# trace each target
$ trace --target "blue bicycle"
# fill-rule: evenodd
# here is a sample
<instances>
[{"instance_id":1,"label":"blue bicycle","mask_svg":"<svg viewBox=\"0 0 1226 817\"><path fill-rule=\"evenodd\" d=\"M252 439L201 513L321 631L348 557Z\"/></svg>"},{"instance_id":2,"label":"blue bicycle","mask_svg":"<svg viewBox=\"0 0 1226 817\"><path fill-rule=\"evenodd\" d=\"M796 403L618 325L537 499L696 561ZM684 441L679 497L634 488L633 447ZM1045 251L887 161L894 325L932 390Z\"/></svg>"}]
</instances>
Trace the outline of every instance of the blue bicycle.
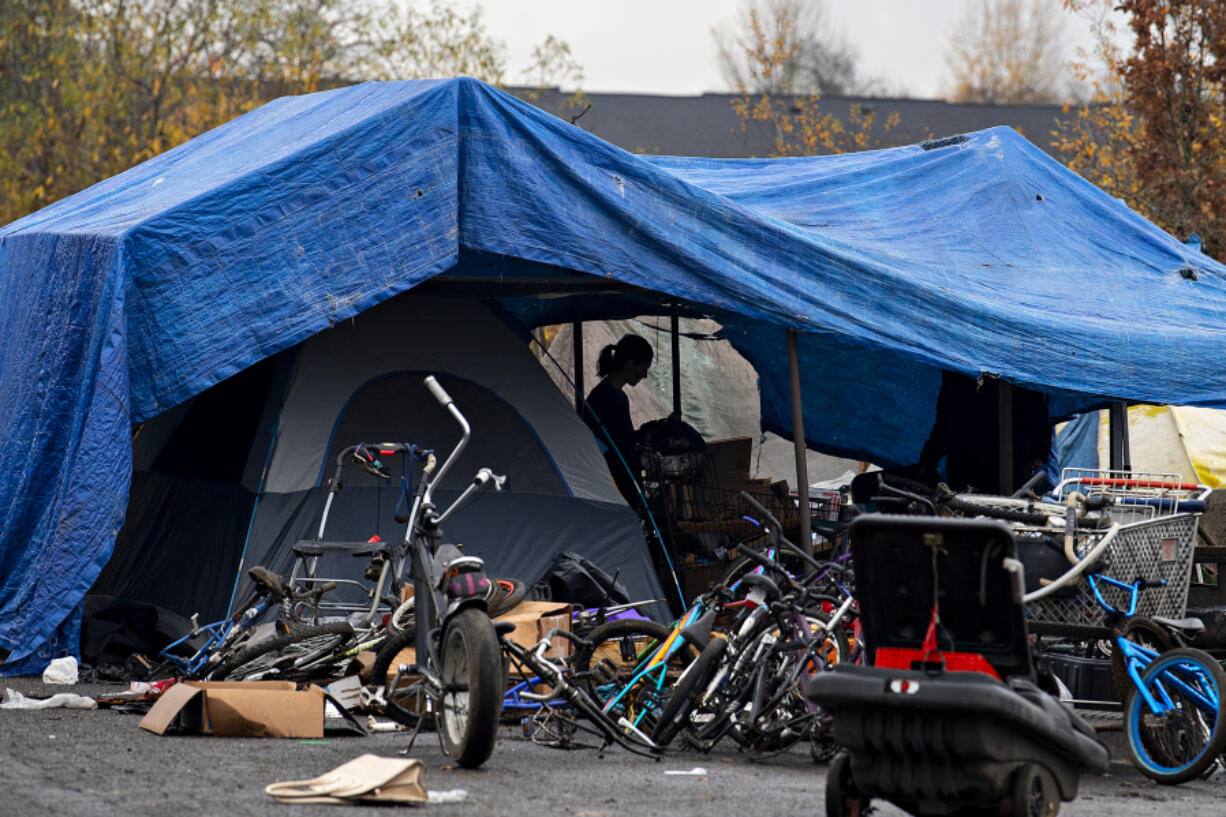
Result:
<instances>
[{"instance_id":1,"label":"blue bicycle","mask_svg":"<svg viewBox=\"0 0 1226 817\"><path fill-rule=\"evenodd\" d=\"M1099 574L1086 575L1095 599L1112 618L1113 672L1124 707L1124 727L1128 750L1139 771L1159 783L1178 784L1195 778L1210 770L1226 747L1226 721L1221 706L1226 683L1226 673L1216 659L1200 649L1183 646L1171 648L1171 644L1199 628L1196 620L1182 620L1133 618L1141 589L1164 584L1139 579L1130 584ZM1100 582L1127 592L1127 609L1116 608L1103 598Z\"/></svg>"},{"instance_id":2,"label":"blue bicycle","mask_svg":"<svg viewBox=\"0 0 1226 817\"><path fill-rule=\"evenodd\" d=\"M165 668L173 668L175 674L186 679L215 680L246 677L257 668L266 671L272 655L283 661L288 657L299 657L302 649L330 649L352 636L352 628L346 623L333 623L312 627L300 627L290 630L280 621L277 632L269 638L253 639L256 626L273 605L291 604L296 606L316 604L323 594L334 588L334 584L320 585L304 593L294 594L283 578L258 565L247 572L256 586L251 597L230 616L217 622L200 626L193 615L193 630L165 647L159 655ZM190 655L182 655L184 645L196 647Z\"/></svg>"}]
</instances>

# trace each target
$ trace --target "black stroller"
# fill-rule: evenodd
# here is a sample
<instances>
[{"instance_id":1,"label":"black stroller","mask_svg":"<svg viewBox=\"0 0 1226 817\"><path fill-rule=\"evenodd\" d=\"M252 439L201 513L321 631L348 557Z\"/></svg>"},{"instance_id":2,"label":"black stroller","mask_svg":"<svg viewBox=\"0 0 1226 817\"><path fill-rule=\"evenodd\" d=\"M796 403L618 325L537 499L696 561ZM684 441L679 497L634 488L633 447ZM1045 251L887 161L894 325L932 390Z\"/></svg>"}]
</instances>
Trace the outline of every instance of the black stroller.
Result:
<instances>
[{"instance_id":1,"label":"black stroller","mask_svg":"<svg viewBox=\"0 0 1226 817\"><path fill-rule=\"evenodd\" d=\"M883 798L914 815L1011 814L1020 817L1054 817L1061 802L1076 798L1081 770L1107 771L1108 751L1096 740L1093 728L1037 686L1022 604L1023 578L1011 531L999 521L873 515L856 519L850 533L867 666L839 666L813 680L808 696L832 715L835 740L842 748L828 770L826 801L828 817L862 815L873 798Z\"/></svg>"}]
</instances>

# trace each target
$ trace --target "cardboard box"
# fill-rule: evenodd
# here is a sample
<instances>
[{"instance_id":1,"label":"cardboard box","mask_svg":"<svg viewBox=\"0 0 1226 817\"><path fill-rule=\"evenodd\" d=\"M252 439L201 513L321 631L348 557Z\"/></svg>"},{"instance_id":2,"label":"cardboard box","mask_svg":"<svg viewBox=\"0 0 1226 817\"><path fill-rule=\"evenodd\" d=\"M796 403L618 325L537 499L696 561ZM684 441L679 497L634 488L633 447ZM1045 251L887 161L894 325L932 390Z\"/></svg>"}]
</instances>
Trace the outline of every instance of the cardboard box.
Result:
<instances>
[{"instance_id":1,"label":"cardboard box","mask_svg":"<svg viewBox=\"0 0 1226 817\"><path fill-rule=\"evenodd\" d=\"M495 621L515 623L515 629L508 637L525 648L535 647L548 631L555 629L570 632L572 607L568 604L544 601L523 601L507 614L498 617ZM549 650L545 652L545 657L556 658L564 657L570 653L571 642L564 637L558 636L553 639Z\"/></svg>"},{"instance_id":2,"label":"cardboard box","mask_svg":"<svg viewBox=\"0 0 1226 817\"><path fill-rule=\"evenodd\" d=\"M714 487L737 489L745 485L751 477L752 437L735 437L722 440L710 441L706 443L704 469L700 480L702 484Z\"/></svg>"},{"instance_id":3,"label":"cardboard box","mask_svg":"<svg viewBox=\"0 0 1226 817\"><path fill-rule=\"evenodd\" d=\"M323 689L313 684L300 691L295 683L287 681L223 681L219 682L181 682L166 690L140 722L139 727L163 736L171 728L205 735L259 737L318 738L324 735L325 702L331 700L353 728L364 732L359 724Z\"/></svg>"},{"instance_id":4,"label":"cardboard box","mask_svg":"<svg viewBox=\"0 0 1226 817\"><path fill-rule=\"evenodd\" d=\"M799 523L799 511L796 498L790 494L788 484L785 480L776 482L766 487L748 487L743 489L775 516L783 526L785 531L795 528ZM749 507L745 505L746 513L752 513Z\"/></svg>"}]
</instances>

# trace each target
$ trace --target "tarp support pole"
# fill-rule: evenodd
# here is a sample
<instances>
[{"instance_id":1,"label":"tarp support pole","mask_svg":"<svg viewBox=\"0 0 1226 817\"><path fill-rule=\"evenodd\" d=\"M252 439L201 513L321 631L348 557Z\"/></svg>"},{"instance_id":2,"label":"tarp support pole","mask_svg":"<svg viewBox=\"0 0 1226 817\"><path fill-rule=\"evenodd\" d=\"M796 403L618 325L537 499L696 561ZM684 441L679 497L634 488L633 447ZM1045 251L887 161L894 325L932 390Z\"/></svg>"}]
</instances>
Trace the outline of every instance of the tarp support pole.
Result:
<instances>
[{"instance_id":1,"label":"tarp support pole","mask_svg":"<svg viewBox=\"0 0 1226 817\"><path fill-rule=\"evenodd\" d=\"M810 556L814 551L812 537L808 493L809 481L807 471L807 462L800 383L800 375L797 333L794 329L787 329L787 346L791 395L794 448L796 464L797 492L799 507L799 544Z\"/></svg>"},{"instance_id":2,"label":"tarp support pole","mask_svg":"<svg viewBox=\"0 0 1226 817\"><path fill-rule=\"evenodd\" d=\"M1014 405L1012 384L1002 380L996 380L997 396L999 457L999 470L998 474L1001 496L1011 496L1014 490L1014 464L1013 411Z\"/></svg>"},{"instance_id":3,"label":"tarp support pole","mask_svg":"<svg viewBox=\"0 0 1226 817\"><path fill-rule=\"evenodd\" d=\"M679 315L677 302L673 301L671 305L670 321L672 366L672 389L673 405L672 414L679 419L682 415L681 394L680 358L679 331Z\"/></svg>"},{"instance_id":4,"label":"tarp support pole","mask_svg":"<svg viewBox=\"0 0 1226 817\"><path fill-rule=\"evenodd\" d=\"M1132 471L1131 467L1128 432L1127 409L1124 402L1110 404L1109 411L1110 457L1110 471Z\"/></svg>"},{"instance_id":5,"label":"tarp support pole","mask_svg":"<svg viewBox=\"0 0 1226 817\"><path fill-rule=\"evenodd\" d=\"M581 414L585 398L584 389L584 366L583 327L582 322L576 320L572 325L572 338L574 370L575 408Z\"/></svg>"}]
</instances>

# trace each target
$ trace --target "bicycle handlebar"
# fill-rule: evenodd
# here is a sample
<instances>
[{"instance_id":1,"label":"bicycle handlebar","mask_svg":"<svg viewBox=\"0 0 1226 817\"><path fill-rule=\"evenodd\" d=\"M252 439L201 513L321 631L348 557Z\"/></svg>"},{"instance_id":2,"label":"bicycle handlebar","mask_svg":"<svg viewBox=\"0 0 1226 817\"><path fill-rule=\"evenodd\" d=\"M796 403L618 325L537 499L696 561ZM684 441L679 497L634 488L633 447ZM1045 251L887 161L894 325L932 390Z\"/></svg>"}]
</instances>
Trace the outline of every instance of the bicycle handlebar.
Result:
<instances>
[{"instance_id":1,"label":"bicycle handlebar","mask_svg":"<svg viewBox=\"0 0 1226 817\"><path fill-rule=\"evenodd\" d=\"M741 499L745 501L753 508L762 514L772 529L772 538L776 539L782 545L786 547L810 566L818 570L824 569L821 563L816 560L802 549L783 536L781 523L763 506L746 491L741 491L739 495Z\"/></svg>"},{"instance_id":2,"label":"bicycle handlebar","mask_svg":"<svg viewBox=\"0 0 1226 817\"><path fill-rule=\"evenodd\" d=\"M445 408L454 402L442 386L438 382L434 376L430 375L425 378L425 384L431 393L439 403L439 404Z\"/></svg>"}]
</instances>

